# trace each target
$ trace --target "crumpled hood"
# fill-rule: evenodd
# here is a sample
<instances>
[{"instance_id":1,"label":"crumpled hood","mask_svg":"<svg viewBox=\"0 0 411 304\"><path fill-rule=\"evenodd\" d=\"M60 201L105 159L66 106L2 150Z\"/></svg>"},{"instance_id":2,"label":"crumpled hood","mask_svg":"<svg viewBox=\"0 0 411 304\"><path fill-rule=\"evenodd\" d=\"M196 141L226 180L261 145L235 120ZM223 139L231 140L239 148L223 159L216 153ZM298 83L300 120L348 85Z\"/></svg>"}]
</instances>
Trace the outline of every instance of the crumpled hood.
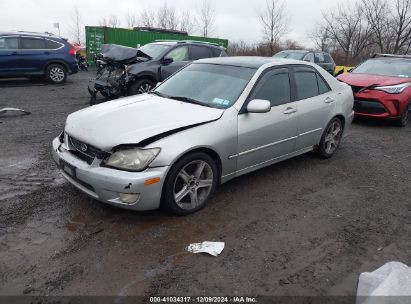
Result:
<instances>
[{"instance_id":1,"label":"crumpled hood","mask_svg":"<svg viewBox=\"0 0 411 304\"><path fill-rule=\"evenodd\" d=\"M338 76L337 79L346 83L352 86L365 87L372 85L381 85L379 86L395 85L411 81L411 79L409 78L394 77L386 76L373 75L363 74L345 73Z\"/></svg>"},{"instance_id":2,"label":"crumpled hood","mask_svg":"<svg viewBox=\"0 0 411 304\"><path fill-rule=\"evenodd\" d=\"M219 119L222 115L224 110L197 105L164 98L148 94L144 94L120 99L104 103L78 111L69 115L66 122L65 132L73 137L106 151L110 151L112 148L121 144L137 144L143 140L159 134L173 130Z\"/></svg>"}]
</instances>

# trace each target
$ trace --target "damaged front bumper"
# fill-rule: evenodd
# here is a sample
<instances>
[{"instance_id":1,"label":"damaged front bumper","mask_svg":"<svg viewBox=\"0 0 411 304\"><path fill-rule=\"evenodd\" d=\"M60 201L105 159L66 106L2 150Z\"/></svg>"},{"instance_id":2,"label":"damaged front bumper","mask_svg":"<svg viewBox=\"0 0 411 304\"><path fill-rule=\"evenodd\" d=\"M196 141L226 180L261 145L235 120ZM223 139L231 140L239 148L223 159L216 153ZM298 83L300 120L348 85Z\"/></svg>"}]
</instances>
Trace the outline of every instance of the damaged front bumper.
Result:
<instances>
[{"instance_id":1,"label":"damaged front bumper","mask_svg":"<svg viewBox=\"0 0 411 304\"><path fill-rule=\"evenodd\" d=\"M94 163L90 165L77 157L63 147L59 138L55 138L52 143L52 155L64 178L77 188L83 192L96 200L126 209L142 211L147 210L159 209L163 183L165 179L168 167L149 168L141 172L130 172L102 167ZM153 179L158 182L152 183Z\"/></svg>"}]
</instances>

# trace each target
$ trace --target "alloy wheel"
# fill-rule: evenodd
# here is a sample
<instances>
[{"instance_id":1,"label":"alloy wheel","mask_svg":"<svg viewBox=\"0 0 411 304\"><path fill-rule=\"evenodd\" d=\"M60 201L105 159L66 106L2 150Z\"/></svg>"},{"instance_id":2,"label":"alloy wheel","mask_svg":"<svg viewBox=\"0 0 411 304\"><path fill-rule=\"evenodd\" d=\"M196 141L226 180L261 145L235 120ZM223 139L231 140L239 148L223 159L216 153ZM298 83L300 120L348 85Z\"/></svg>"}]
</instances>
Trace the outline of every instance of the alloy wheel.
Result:
<instances>
[{"instance_id":1,"label":"alloy wheel","mask_svg":"<svg viewBox=\"0 0 411 304\"><path fill-rule=\"evenodd\" d=\"M65 76L65 74L62 68L58 67L53 67L50 71L50 79L54 82L58 83L63 81Z\"/></svg>"},{"instance_id":2,"label":"alloy wheel","mask_svg":"<svg viewBox=\"0 0 411 304\"><path fill-rule=\"evenodd\" d=\"M143 85L142 83L138 89L138 94L141 94L146 93L151 91L152 87L149 83L143 83Z\"/></svg>"},{"instance_id":3,"label":"alloy wheel","mask_svg":"<svg viewBox=\"0 0 411 304\"><path fill-rule=\"evenodd\" d=\"M201 160L197 160L189 163L182 168L178 174L174 182L173 191L174 199L176 203L181 209L188 210L194 209L203 204L207 199L212 189L214 179L212 167L205 161Z\"/></svg>"},{"instance_id":4,"label":"alloy wheel","mask_svg":"<svg viewBox=\"0 0 411 304\"><path fill-rule=\"evenodd\" d=\"M324 149L328 154L332 154L338 147L340 143L342 134L342 126L340 121L338 120L334 120L328 127L324 141Z\"/></svg>"}]
</instances>

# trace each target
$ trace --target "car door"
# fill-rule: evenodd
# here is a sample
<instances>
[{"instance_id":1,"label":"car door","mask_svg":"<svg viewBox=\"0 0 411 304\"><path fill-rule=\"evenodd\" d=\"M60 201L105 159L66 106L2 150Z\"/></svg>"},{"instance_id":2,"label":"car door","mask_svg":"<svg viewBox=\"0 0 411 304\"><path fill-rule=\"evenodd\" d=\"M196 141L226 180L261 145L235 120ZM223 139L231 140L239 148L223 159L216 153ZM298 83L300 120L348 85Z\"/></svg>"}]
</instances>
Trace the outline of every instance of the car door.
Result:
<instances>
[{"instance_id":1,"label":"car door","mask_svg":"<svg viewBox=\"0 0 411 304\"><path fill-rule=\"evenodd\" d=\"M45 65L50 54L50 50L47 50L45 39L38 37L25 36L21 36L20 40L20 44L21 64L24 68L24 71L29 73L33 72L41 72Z\"/></svg>"},{"instance_id":2,"label":"car door","mask_svg":"<svg viewBox=\"0 0 411 304\"><path fill-rule=\"evenodd\" d=\"M19 45L19 40L18 36L2 36L0 39L0 73L5 74L9 74L18 73L19 65L19 50L18 43Z\"/></svg>"},{"instance_id":3,"label":"car door","mask_svg":"<svg viewBox=\"0 0 411 304\"><path fill-rule=\"evenodd\" d=\"M171 58L173 59L172 63L168 64L161 63L161 80L165 79L183 67L189 63L189 50L188 45L183 45L185 46L179 46L173 49L164 56L164 58Z\"/></svg>"},{"instance_id":4,"label":"car door","mask_svg":"<svg viewBox=\"0 0 411 304\"><path fill-rule=\"evenodd\" d=\"M312 67L292 67L292 78L295 84L297 101L296 102L298 113L298 137L296 143L296 150L303 149L318 143L325 127L332 117L335 105L335 94L321 75Z\"/></svg>"},{"instance_id":5,"label":"car door","mask_svg":"<svg viewBox=\"0 0 411 304\"><path fill-rule=\"evenodd\" d=\"M210 48L206 46L200 45L196 45L192 44L194 45L190 45L189 49L190 51L189 57L192 61L201 59L206 58L214 57L211 52Z\"/></svg>"},{"instance_id":6,"label":"car door","mask_svg":"<svg viewBox=\"0 0 411 304\"><path fill-rule=\"evenodd\" d=\"M272 106L270 112L266 113L249 113L245 110L247 102L244 106L238 117L238 148L237 165L238 171L246 170L293 152L297 133L297 108L292 96L289 69L287 68L277 68L268 71L262 76L255 86L247 101L258 99L269 100Z\"/></svg>"}]
</instances>

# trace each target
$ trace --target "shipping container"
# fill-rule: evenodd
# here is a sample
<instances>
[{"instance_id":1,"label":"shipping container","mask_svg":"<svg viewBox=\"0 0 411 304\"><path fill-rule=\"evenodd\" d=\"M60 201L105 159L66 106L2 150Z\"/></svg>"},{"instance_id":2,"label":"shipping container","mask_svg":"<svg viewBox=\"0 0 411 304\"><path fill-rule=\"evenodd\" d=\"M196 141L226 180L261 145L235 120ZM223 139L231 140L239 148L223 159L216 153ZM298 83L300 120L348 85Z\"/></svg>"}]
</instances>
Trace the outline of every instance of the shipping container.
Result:
<instances>
[{"instance_id":1,"label":"shipping container","mask_svg":"<svg viewBox=\"0 0 411 304\"><path fill-rule=\"evenodd\" d=\"M159 40L188 40L203 41L217 44L227 48L228 46L228 40L215 38L191 36L182 34L173 33L142 30L134 30L119 28L85 26L86 35L87 61L91 63L95 54L101 53L101 44L115 44L137 48L143 45Z\"/></svg>"}]
</instances>

